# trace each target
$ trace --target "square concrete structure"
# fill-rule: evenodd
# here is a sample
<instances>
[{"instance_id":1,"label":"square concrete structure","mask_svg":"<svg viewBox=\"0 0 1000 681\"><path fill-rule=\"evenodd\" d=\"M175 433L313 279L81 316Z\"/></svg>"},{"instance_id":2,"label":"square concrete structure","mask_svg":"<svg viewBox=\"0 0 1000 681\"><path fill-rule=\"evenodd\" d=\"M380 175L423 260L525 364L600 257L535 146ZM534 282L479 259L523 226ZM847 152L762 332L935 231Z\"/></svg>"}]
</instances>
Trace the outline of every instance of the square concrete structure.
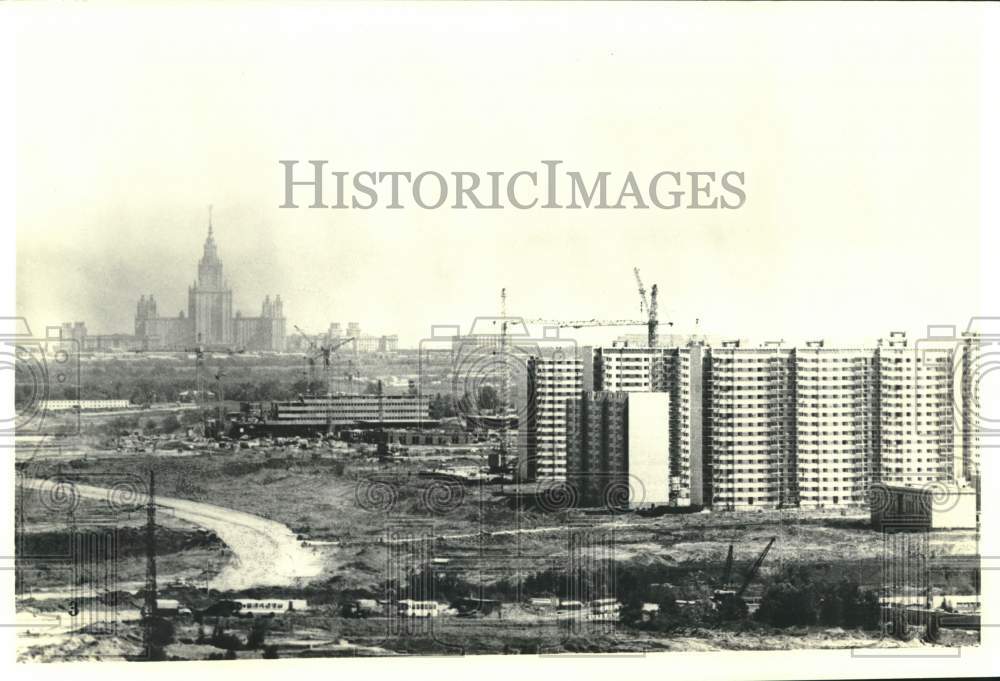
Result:
<instances>
[{"instance_id":1,"label":"square concrete structure","mask_svg":"<svg viewBox=\"0 0 1000 681\"><path fill-rule=\"evenodd\" d=\"M617 510L658 505L679 505L671 487L670 444L670 395L662 392L583 392L566 403L567 436L566 441L567 481L574 487L579 507L603 507Z\"/></svg>"},{"instance_id":2,"label":"square concrete structure","mask_svg":"<svg viewBox=\"0 0 1000 681\"><path fill-rule=\"evenodd\" d=\"M884 485L875 485L872 489L871 521L874 529L885 532L902 531L924 531L954 529L973 529L977 528L978 504L976 489L972 487L934 483L921 488Z\"/></svg>"}]
</instances>

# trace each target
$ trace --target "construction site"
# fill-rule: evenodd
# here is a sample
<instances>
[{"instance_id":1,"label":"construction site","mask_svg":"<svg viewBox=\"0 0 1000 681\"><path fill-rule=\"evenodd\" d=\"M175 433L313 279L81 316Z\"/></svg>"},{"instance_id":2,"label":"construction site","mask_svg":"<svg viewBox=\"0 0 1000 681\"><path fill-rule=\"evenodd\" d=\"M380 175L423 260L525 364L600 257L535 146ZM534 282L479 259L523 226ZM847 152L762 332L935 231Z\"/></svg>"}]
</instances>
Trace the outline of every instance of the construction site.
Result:
<instances>
[{"instance_id":1,"label":"construction site","mask_svg":"<svg viewBox=\"0 0 1000 681\"><path fill-rule=\"evenodd\" d=\"M134 660L363 655L889 647L976 644L979 630L978 501L960 518L932 528L873 513L872 485L949 481L975 491L977 458L965 451L941 452L933 473L879 467L906 454L872 428L886 427L876 404L869 423L837 423L836 436L852 446L832 450L845 479L816 481L806 472L812 436L832 437L796 400L795 381L809 375L791 356L757 348L713 347L711 339L692 336L660 343L657 286L646 288L635 269L642 319L528 320L507 315L507 290L500 291L499 316L477 318L469 332L450 327L417 348L367 362L337 353L353 339L312 338L296 326L304 350L286 358L193 347L175 359L134 351L127 366L132 378L162 374L164 365L184 364L190 402L146 404L128 410L111 403L50 413L46 431L20 438L17 453L19 654L23 660L122 659ZM559 329L643 326L646 337L591 349L566 342ZM260 375L305 389L290 398L266 402L230 399ZM764 393L744 386L733 356L768 376ZM110 368L106 357L82 357L84 373L100 374ZM840 379L830 389L865 396L869 384ZM663 397L651 414L640 397L651 393ZM878 363L861 363L871 380L879 379Z\"/></svg>"}]
</instances>

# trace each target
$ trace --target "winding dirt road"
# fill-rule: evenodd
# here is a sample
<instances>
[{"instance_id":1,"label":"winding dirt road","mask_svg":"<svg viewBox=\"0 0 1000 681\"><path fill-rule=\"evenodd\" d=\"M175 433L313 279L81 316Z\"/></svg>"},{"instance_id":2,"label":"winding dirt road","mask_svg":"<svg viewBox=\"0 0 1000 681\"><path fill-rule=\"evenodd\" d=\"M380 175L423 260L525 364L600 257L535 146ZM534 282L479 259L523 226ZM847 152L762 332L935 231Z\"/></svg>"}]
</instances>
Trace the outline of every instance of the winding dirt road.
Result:
<instances>
[{"instance_id":1,"label":"winding dirt road","mask_svg":"<svg viewBox=\"0 0 1000 681\"><path fill-rule=\"evenodd\" d=\"M289 528L282 524L253 515L218 506L186 500L156 496L156 505L173 511L176 517L213 531L232 550L233 558L209 585L213 588L224 590L235 590L261 586L284 586L308 581L322 573L321 557L311 549L303 547ZM29 487L44 494L54 494L56 485L63 484L62 494L75 494L81 498L107 500L113 490L81 484L60 483L47 480L30 479L26 482ZM145 499L137 499L136 503L145 505Z\"/></svg>"}]
</instances>

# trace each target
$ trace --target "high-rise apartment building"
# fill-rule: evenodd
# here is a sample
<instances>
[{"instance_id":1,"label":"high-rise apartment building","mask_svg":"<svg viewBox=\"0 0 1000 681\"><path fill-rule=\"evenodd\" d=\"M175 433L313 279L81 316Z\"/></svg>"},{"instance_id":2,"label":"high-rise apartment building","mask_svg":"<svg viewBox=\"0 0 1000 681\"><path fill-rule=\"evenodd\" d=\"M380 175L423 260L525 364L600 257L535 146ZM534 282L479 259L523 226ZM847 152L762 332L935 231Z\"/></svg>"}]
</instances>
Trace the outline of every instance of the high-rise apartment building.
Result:
<instances>
[{"instance_id":1,"label":"high-rise apartment building","mask_svg":"<svg viewBox=\"0 0 1000 681\"><path fill-rule=\"evenodd\" d=\"M864 504L871 484L877 444L877 406L875 356L871 349L827 348L822 340L794 349L796 447L794 471L799 507L833 507Z\"/></svg>"},{"instance_id":2,"label":"high-rise apartment building","mask_svg":"<svg viewBox=\"0 0 1000 681\"><path fill-rule=\"evenodd\" d=\"M561 481L566 479L567 402L582 391L582 362L579 358L555 355L551 357L529 357L527 361L527 388L528 400L526 421L526 453L528 478L532 480L548 480Z\"/></svg>"},{"instance_id":3,"label":"high-rise apartment building","mask_svg":"<svg viewBox=\"0 0 1000 681\"><path fill-rule=\"evenodd\" d=\"M743 347L737 340L712 349L710 390L711 454L708 470L711 505L727 509L773 508L796 505L794 457L796 448L794 421L794 351L776 342L757 347Z\"/></svg>"},{"instance_id":4,"label":"high-rise apartment building","mask_svg":"<svg viewBox=\"0 0 1000 681\"><path fill-rule=\"evenodd\" d=\"M669 397L669 480L671 505L707 505L723 509L784 508L840 508L865 505L872 483L919 487L934 483L976 483L983 434L978 393L987 339L971 328L964 334L927 338L914 345L899 331L870 348L829 347L822 340L788 348L777 342L752 347L735 340L711 348L695 341L684 347L650 347L623 343L594 349L594 388L601 394L667 393ZM605 411L619 403L610 397L600 404Z\"/></svg>"},{"instance_id":5,"label":"high-rise apartment building","mask_svg":"<svg viewBox=\"0 0 1000 681\"><path fill-rule=\"evenodd\" d=\"M700 342L692 342L683 347L650 347L617 341L613 346L594 348L594 389L598 391L627 392L663 392L669 394L670 462L670 503L681 506L703 504L703 481L704 453L707 442L704 432L704 404L707 375L705 361L707 350Z\"/></svg>"},{"instance_id":6,"label":"high-rise apartment building","mask_svg":"<svg viewBox=\"0 0 1000 681\"><path fill-rule=\"evenodd\" d=\"M673 361L665 364L669 372L666 377L670 401L670 471L671 503L680 506L696 505L700 506L706 503L704 495L705 470L711 445L709 432L706 428L707 404L711 374L709 350L703 344L695 342L675 350L672 355Z\"/></svg>"},{"instance_id":7,"label":"high-rise apartment building","mask_svg":"<svg viewBox=\"0 0 1000 681\"><path fill-rule=\"evenodd\" d=\"M993 329L988 342L983 339L984 331L989 333L990 329L981 329L982 322L997 320L974 320L970 322L969 328L961 337L957 357L952 358L953 370L960 380L953 381L952 396L956 418L955 427L956 431L955 446L962 454L956 458L955 480L978 483L980 475L980 456L984 436L991 439L991 446L997 446L996 440L1000 430L993 426L994 421L984 417L981 391L982 379L995 363L995 351L996 339L1000 337L1000 329Z\"/></svg>"},{"instance_id":8,"label":"high-rise apartment building","mask_svg":"<svg viewBox=\"0 0 1000 681\"><path fill-rule=\"evenodd\" d=\"M669 364L673 361L674 353L670 348L653 348L643 345L636 345L625 342L617 342L611 346L596 347L593 351L594 390L614 392L648 392L665 390L670 372Z\"/></svg>"},{"instance_id":9,"label":"high-rise apartment building","mask_svg":"<svg viewBox=\"0 0 1000 681\"><path fill-rule=\"evenodd\" d=\"M918 352L908 343L905 333L895 332L881 342L874 352L878 383L878 434L875 467L877 480L885 484L918 487L934 481L955 479L960 472L962 457L961 444L956 452L956 412L953 400L953 359L956 345L950 350Z\"/></svg>"}]
</instances>

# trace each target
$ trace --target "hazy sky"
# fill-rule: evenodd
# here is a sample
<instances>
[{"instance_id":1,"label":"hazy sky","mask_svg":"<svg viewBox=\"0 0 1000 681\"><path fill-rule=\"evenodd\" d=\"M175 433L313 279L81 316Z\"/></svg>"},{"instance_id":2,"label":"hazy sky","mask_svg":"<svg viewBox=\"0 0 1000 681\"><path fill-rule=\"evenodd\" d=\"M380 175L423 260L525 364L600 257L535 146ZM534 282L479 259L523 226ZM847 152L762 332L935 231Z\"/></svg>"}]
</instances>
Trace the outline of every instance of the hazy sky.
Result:
<instances>
[{"instance_id":1,"label":"hazy sky","mask_svg":"<svg viewBox=\"0 0 1000 681\"><path fill-rule=\"evenodd\" d=\"M978 7L723 5L447 5L302 6L280 12L259 4L235 13L228 7L114 10L85 5L65 6L60 14L25 11L17 47L17 309L36 326L83 319L91 332L131 332L137 296L154 292L162 315L185 309L205 235L207 204L214 204L216 237L238 310L255 315L265 294L281 293L289 321L312 330L355 319L374 333L398 333L407 345L427 334L432 324L459 323L498 312L500 287L508 287L510 314L561 319L637 317L639 309L632 267L660 286L662 315L684 332L700 318L703 330L728 335L795 338L811 336L872 338L893 329L919 330L929 323L959 323L982 309L980 271L983 87L990 81ZM747 204L731 211L591 210L284 210L281 159L329 159L331 168L358 170L539 170L543 158L586 173L743 170Z\"/></svg>"}]
</instances>

